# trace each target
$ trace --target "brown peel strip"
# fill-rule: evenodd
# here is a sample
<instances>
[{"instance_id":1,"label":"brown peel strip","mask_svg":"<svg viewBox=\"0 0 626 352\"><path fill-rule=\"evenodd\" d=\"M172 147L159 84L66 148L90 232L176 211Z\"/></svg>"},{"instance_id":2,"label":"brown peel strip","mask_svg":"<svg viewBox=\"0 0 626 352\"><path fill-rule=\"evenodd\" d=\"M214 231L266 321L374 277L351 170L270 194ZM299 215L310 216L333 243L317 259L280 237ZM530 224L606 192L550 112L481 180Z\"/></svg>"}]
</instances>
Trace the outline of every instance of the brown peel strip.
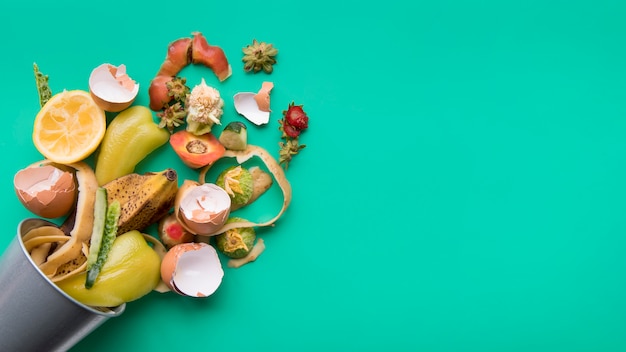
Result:
<instances>
[{"instance_id":1,"label":"brown peel strip","mask_svg":"<svg viewBox=\"0 0 626 352\"><path fill-rule=\"evenodd\" d=\"M31 258L36 266L38 266L44 262L52 246L52 243L45 243L41 245L34 248L33 249L30 253Z\"/></svg>"},{"instance_id":2,"label":"brown peel strip","mask_svg":"<svg viewBox=\"0 0 626 352\"><path fill-rule=\"evenodd\" d=\"M52 282L58 282L68 278L86 271L87 267L87 256L89 252L89 246L83 242L81 251L79 256L63 264L57 268L57 272L55 274L51 279Z\"/></svg>"},{"instance_id":3,"label":"brown peel strip","mask_svg":"<svg viewBox=\"0 0 626 352\"><path fill-rule=\"evenodd\" d=\"M283 204L281 209L277 215L268 221L258 223L247 221L239 221L226 224L216 231L212 233L202 235L210 236L224 232L231 229L245 227L261 227L273 225L275 221L279 219L288 207L291 201L292 195L292 191L291 186L285 175L284 171L268 151L258 146L252 145L248 145L246 149L241 151L226 150L223 157L232 157L236 158L237 162L241 164L255 156L259 157L263 161L265 165L276 180L283 194ZM203 169L201 174L205 175L211 165L209 165Z\"/></svg>"},{"instance_id":4,"label":"brown peel strip","mask_svg":"<svg viewBox=\"0 0 626 352\"><path fill-rule=\"evenodd\" d=\"M58 227L54 226L49 226L45 225L47 226L42 226L34 228L28 231L22 238L22 242L25 243L35 238L43 237L48 236L52 236L65 235Z\"/></svg>"},{"instance_id":5,"label":"brown peel strip","mask_svg":"<svg viewBox=\"0 0 626 352\"><path fill-rule=\"evenodd\" d=\"M83 244L89 242L93 228L95 195L98 185L93 169L87 164L83 162L78 162L67 166L73 167L76 171L76 178L78 182L78 196L76 206L76 214L74 226L70 232L71 238L53 253L47 259L40 267L43 273L49 276L54 276L58 268L64 264L74 260L80 256Z\"/></svg>"},{"instance_id":6,"label":"brown peel strip","mask_svg":"<svg viewBox=\"0 0 626 352\"><path fill-rule=\"evenodd\" d=\"M152 247L162 260L167 252L167 250L163 244L163 243L158 240L152 236L146 234L142 234L145 240L153 245ZM162 279L161 279L158 284L153 290L158 292L163 293L171 291Z\"/></svg>"},{"instance_id":7,"label":"brown peel strip","mask_svg":"<svg viewBox=\"0 0 626 352\"><path fill-rule=\"evenodd\" d=\"M63 242L67 241L71 238L63 234L59 235L52 235L36 237L24 242L24 246L27 252L31 252L35 248L43 244L50 243L59 242Z\"/></svg>"},{"instance_id":8,"label":"brown peel strip","mask_svg":"<svg viewBox=\"0 0 626 352\"><path fill-rule=\"evenodd\" d=\"M248 263L255 261L258 257L265 249L263 238L259 238L256 243L251 250L245 257L237 259L231 259L227 262L228 267L234 268L238 268Z\"/></svg>"}]
</instances>

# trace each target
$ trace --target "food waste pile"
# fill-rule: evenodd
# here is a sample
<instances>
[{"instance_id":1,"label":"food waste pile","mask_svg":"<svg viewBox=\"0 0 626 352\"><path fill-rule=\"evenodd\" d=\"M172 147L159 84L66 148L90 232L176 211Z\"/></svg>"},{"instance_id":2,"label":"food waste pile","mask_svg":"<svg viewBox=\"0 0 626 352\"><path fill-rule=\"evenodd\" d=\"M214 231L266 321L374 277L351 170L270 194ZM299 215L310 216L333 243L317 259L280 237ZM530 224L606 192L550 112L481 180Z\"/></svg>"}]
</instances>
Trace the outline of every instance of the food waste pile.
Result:
<instances>
[{"instance_id":1,"label":"food waste pile","mask_svg":"<svg viewBox=\"0 0 626 352\"><path fill-rule=\"evenodd\" d=\"M38 218L60 219L59 226L51 222L31 230L22 237L24 246L41 272L60 288L78 301L93 307L114 307L140 298L152 291L170 292L193 297L208 297L218 290L224 275L224 266L237 268L255 261L265 248L264 240L256 235L256 228L274 225L284 215L292 200L292 189L286 175L290 163L306 146L300 142L301 134L308 129L309 118L302 106L293 102L286 106L279 121L280 141L269 150L248 141L248 129L267 124L270 120L270 94L275 82L265 81L257 92L241 92L234 95L234 108L245 120L221 124L225 102L217 87L208 86L204 79L192 86L180 72L188 65L203 65L222 82L233 75L232 66L221 47L209 44L203 33L194 32L189 36L169 42L164 60L148 87L149 106L134 103L141 88L124 66L103 63L92 70L88 80L88 89L55 91L47 76L34 63L34 70L41 108L34 118L32 140L42 157L17 172L14 177L15 192L21 203ZM255 40L242 48L243 74L272 74L279 50L271 44ZM198 170L198 179L181 179L174 167L137 174L135 167L149 155L167 147L171 148L187 168ZM259 222L233 215L232 211L250 206L272 187L279 187L283 203L276 215ZM234 164L219 170L215 182L206 181L207 172L225 157ZM158 230L156 236L145 232L153 224ZM93 167L86 160L93 156ZM250 166L250 159L261 163ZM220 257L229 258L223 264Z\"/></svg>"}]
</instances>

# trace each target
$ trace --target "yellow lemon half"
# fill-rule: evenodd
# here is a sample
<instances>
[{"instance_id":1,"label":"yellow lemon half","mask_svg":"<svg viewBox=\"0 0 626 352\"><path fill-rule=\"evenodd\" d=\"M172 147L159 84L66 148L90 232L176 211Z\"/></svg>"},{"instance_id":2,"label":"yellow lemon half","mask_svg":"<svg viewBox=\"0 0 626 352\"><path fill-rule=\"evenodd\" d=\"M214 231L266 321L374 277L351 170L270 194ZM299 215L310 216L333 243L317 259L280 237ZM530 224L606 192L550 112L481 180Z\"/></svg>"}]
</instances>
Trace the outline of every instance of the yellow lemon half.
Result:
<instances>
[{"instance_id":1,"label":"yellow lemon half","mask_svg":"<svg viewBox=\"0 0 626 352\"><path fill-rule=\"evenodd\" d=\"M35 119L33 133L33 141L35 146L44 157L54 162L68 164L83 160L96 150L103 138L106 128L106 116L104 110L99 107L88 92L80 90L71 90L55 94L41 109Z\"/></svg>"}]
</instances>

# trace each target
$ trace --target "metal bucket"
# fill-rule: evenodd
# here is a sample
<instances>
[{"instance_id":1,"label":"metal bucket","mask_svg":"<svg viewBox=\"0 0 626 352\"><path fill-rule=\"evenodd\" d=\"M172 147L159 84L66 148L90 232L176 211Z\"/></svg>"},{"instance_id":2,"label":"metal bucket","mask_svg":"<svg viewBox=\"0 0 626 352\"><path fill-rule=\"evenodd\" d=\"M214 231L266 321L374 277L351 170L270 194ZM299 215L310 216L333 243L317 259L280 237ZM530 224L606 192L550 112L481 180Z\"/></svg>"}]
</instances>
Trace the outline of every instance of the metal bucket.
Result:
<instances>
[{"instance_id":1,"label":"metal bucket","mask_svg":"<svg viewBox=\"0 0 626 352\"><path fill-rule=\"evenodd\" d=\"M125 304L112 308L101 308L84 305L63 292L39 270L24 247L22 238L30 229L53 224L45 220L32 218L24 220L18 225L18 234L0 258L0 351L66 351L110 318L121 315L125 308Z\"/></svg>"}]
</instances>

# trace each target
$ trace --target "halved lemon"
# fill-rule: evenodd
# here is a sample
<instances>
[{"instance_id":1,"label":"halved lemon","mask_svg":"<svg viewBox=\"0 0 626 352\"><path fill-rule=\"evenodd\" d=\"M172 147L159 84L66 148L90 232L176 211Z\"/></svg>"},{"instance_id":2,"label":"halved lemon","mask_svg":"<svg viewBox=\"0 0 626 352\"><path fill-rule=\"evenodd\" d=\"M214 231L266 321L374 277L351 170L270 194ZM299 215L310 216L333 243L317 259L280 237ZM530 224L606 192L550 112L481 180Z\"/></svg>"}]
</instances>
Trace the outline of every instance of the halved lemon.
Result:
<instances>
[{"instance_id":1,"label":"halved lemon","mask_svg":"<svg viewBox=\"0 0 626 352\"><path fill-rule=\"evenodd\" d=\"M68 164L80 161L86 158L96 150L104 136L106 128L106 118L104 110L99 107L88 92L80 90L70 90L55 94L41 109L35 119L33 133L33 141L35 146L44 157L54 162Z\"/></svg>"}]
</instances>

